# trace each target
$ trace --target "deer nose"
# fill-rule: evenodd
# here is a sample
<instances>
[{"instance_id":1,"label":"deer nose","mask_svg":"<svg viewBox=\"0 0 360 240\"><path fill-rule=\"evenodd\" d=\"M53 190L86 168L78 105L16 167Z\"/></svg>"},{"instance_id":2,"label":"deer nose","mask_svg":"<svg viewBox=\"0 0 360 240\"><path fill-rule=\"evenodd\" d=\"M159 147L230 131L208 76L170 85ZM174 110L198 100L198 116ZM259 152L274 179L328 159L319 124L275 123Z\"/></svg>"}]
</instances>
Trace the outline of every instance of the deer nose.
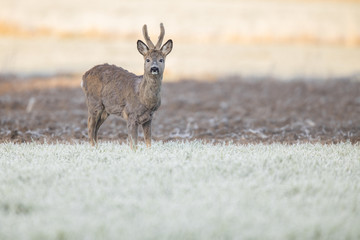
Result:
<instances>
[{"instance_id":1,"label":"deer nose","mask_svg":"<svg viewBox=\"0 0 360 240\"><path fill-rule=\"evenodd\" d=\"M150 69L152 74L158 74L159 72L159 68L157 67L151 67L151 69Z\"/></svg>"}]
</instances>

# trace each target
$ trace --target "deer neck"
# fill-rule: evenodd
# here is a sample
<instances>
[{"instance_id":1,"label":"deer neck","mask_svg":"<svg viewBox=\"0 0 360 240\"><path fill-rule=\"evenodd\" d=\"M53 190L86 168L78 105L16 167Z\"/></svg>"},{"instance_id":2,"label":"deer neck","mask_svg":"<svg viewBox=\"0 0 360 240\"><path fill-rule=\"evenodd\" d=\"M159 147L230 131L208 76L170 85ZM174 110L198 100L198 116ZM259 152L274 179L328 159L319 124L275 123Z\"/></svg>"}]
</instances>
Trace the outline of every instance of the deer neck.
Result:
<instances>
[{"instance_id":1,"label":"deer neck","mask_svg":"<svg viewBox=\"0 0 360 240\"><path fill-rule=\"evenodd\" d=\"M139 92L140 102L145 105L148 109L151 109L158 105L160 100L160 93L161 89L162 75L156 75L156 76L148 74L144 74L144 75L139 87Z\"/></svg>"}]
</instances>

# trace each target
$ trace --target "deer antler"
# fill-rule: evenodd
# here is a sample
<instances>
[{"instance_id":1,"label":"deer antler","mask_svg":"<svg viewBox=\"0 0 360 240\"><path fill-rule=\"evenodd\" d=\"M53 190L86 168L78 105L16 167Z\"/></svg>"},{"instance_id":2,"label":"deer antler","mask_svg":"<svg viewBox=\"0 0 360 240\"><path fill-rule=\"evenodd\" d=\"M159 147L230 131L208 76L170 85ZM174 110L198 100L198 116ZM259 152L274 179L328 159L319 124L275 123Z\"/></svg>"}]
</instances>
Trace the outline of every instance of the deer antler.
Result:
<instances>
[{"instance_id":1,"label":"deer antler","mask_svg":"<svg viewBox=\"0 0 360 240\"><path fill-rule=\"evenodd\" d=\"M164 27L162 22L160 25L160 29L161 31L159 36L158 41L155 48L158 49L162 48L161 47L162 42L164 37L165 32Z\"/></svg>"},{"instance_id":2,"label":"deer antler","mask_svg":"<svg viewBox=\"0 0 360 240\"><path fill-rule=\"evenodd\" d=\"M148 34L147 27L146 23L143 27L143 32L144 38L147 44L150 49L154 49L155 47L151 40L150 39L150 38Z\"/></svg>"}]
</instances>

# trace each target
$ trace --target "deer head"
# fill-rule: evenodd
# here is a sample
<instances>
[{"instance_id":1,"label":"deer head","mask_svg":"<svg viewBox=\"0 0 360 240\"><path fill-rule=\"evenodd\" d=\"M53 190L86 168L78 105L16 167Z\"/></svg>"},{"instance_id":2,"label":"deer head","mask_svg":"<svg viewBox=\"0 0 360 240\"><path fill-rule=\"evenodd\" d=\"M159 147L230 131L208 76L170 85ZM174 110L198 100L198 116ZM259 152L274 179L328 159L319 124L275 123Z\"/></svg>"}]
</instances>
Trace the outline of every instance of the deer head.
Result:
<instances>
[{"instance_id":1,"label":"deer head","mask_svg":"<svg viewBox=\"0 0 360 240\"><path fill-rule=\"evenodd\" d=\"M147 45L139 39L137 42L137 48L139 52L143 55L144 59L144 76L155 78L162 78L163 73L165 66L165 60L167 55L172 51L173 43L171 39L166 42L163 46L161 46L164 36L165 32L163 24L161 22L160 27L161 31L157 42L155 46L148 35L147 27L145 24L143 27L143 32L144 38L147 44Z\"/></svg>"}]
</instances>

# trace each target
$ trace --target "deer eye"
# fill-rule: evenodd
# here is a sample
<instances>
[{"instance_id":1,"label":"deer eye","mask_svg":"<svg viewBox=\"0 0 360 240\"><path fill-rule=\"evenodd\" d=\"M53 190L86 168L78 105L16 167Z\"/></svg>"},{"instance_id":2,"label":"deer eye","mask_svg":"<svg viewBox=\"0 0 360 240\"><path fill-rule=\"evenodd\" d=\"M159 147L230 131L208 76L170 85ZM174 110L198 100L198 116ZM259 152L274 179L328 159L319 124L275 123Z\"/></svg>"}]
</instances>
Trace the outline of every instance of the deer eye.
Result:
<instances>
[{"instance_id":1,"label":"deer eye","mask_svg":"<svg viewBox=\"0 0 360 240\"><path fill-rule=\"evenodd\" d=\"M146 59L146 62L150 62L150 59Z\"/></svg>"},{"instance_id":2,"label":"deer eye","mask_svg":"<svg viewBox=\"0 0 360 240\"><path fill-rule=\"evenodd\" d=\"M162 62L165 60L161 59L158 61L162 63Z\"/></svg>"}]
</instances>

